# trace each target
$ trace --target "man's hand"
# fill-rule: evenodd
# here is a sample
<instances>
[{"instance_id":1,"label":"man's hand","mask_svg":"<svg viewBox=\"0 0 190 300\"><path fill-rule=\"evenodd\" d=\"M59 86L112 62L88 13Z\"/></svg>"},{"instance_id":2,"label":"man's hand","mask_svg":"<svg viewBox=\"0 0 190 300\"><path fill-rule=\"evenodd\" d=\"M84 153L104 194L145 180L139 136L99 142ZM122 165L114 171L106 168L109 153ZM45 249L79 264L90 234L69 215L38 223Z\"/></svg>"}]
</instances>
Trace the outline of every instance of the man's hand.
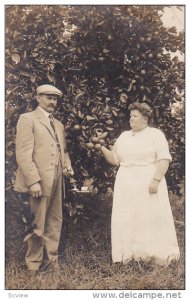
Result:
<instances>
[{"instance_id":1,"label":"man's hand","mask_svg":"<svg viewBox=\"0 0 190 300\"><path fill-rule=\"evenodd\" d=\"M158 189L159 181L154 179L151 181L151 183L149 187L149 192L150 194L154 194L157 193Z\"/></svg>"},{"instance_id":2,"label":"man's hand","mask_svg":"<svg viewBox=\"0 0 190 300\"><path fill-rule=\"evenodd\" d=\"M68 177L72 177L74 175L74 171L73 171L72 167L68 168L64 168L63 171L64 176Z\"/></svg>"},{"instance_id":3,"label":"man's hand","mask_svg":"<svg viewBox=\"0 0 190 300\"><path fill-rule=\"evenodd\" d=\"M42 196L42 192L40 183L36 183L34 184L29 187L30 191L30 195L33 197L36 197L37 198Z\"/></svg>"}]
</instances>

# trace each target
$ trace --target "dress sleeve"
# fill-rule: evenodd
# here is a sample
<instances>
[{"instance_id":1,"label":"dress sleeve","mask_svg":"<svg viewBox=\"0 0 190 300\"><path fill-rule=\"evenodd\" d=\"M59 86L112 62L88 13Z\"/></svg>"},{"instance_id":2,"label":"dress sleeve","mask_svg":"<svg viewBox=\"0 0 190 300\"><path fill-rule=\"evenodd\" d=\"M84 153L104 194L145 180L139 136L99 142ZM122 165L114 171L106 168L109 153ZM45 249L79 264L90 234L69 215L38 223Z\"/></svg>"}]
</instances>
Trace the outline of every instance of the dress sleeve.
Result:
<instances>
[{"instance_id":1,"label":"dress sleeve","mask_svg":"<svg viewBox=\"0 0 190 300\"><path fill-rule=\"evenodd\" d=\"M155 144L156 142L156 147L157 161L161 160L162 159L169 159L167 160L172 161L172 158L169 151L168 143L163 132L159 130L157 130L157 134L155 135L156 139Z\"/></svg>"}]
</instances>

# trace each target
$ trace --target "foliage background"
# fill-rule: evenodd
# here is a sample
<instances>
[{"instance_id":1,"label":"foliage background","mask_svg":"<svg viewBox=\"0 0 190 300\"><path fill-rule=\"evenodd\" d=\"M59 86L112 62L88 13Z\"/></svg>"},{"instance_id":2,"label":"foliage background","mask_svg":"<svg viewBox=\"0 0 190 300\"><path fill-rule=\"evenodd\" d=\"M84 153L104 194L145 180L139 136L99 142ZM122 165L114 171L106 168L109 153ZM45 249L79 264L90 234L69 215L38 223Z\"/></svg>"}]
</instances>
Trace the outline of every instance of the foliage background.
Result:
<instances>
[{"instance_id":1,"label":"foliage background","mask_svg":"<svg viewBox=\"0 0 190 300\"><path fill-rule=\"evenodd\" d=\"M173 160L167 177L170 188L178 193L180 189L179 185L184 175L184 115L183 111L184 97L184 62L179 61L177 55L171 60L170 53L179 50L184 54L184 33L179 31L178 35L175 27L168 29L162 25L160 14L164 10L164 6L48 6L44 5L36 6L23 6L8 6L6 10L6 106L7 178L6 182L8 186L12 185L16 166L14 153L15 141L15 127L20 114L35 109L35 92L38 85L46 83L54 84L63 91L63 99L60 101L57 116L65 125L67 132L68 146L77 176L77 180L81 186L85 179L94 177L96 187L103 190L113 182L115 172L107 166L102 157L97 152L87 151L85 144L98 129L108 132L107 145L113 144L118 135L129 127L128 121L129 117L127 108L130 103L136 101L146 101L154 108L154 124L163 130L168 140ZM80 132L75 132L73 126L78 123L81 127ZM174 111L174 105L178 103L178 112Z\"/></svg>"},{"instance_id":2,"label":"foliage background","mask_svg":"<svg viewBox=\"0 0 190 300\"><path fill-rule=\"evenodd\" d=\"M176 50L184 54L184 32L177 32L176 27L164 28L161 17L165 6L149 5L137 5L133 6L121 5L106 6L82 5L78 6L50 5L7 5L6 10L6 30L5 34L6 46L5 56L6 68L6 97L5 101L6 111L6 204L7 258L15 255L15 251L22 249L21 242L26 224L27 202L25 198L17 198L12 191L17 167L15 156L15 144L16 124L21 113L33 110L36 106L35 96L37 86L46 83L55 85L63 91L63 97L59 102L56 117L64 124L67 135L67 145L75 172L75 179L78 186L87 185L96 193L87 199L68 194L65 213L74 223L99 217L103 220L110 210L110 202L116 170L105 162L99 151L86 149L86 145L100 130L107 134L105 141L108 148L112 145L121 132L129 128L129 117L128 108L129 104L135 101L146 101L154 110L153 122L155 126L163 130L167 138L173 160L167 174L167 180L172 200L172 207L175 219L179 227L180 243L183 248L184 194L185 147L184 93L185 84L184 71L184 61L179 61ZM65 226L65 232L69 225L69 221Z\"/></svg>"}]
</instances>

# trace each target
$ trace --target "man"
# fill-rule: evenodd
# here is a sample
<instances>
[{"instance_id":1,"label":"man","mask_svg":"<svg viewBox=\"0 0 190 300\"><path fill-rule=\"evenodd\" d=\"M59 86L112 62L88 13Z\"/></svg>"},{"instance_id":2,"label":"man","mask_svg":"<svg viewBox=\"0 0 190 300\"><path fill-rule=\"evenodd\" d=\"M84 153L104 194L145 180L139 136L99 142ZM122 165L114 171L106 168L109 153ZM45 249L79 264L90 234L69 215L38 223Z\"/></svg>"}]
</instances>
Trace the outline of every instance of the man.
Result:
<instances>
[{"instance_id":1,"label":"man","mask_svg":"<svg viewBox=\"0 0 190 300\"><path fill-rule=\"evenodd\" d=\"M32 230L25 238L27 245L27 251L25 259L27 266L29 270L36 271L43 267L42 262L46 266L52 265L57 262L58 254L58 249L62 224L62 197L63 175L73 175L70 159L65 149L65 143L64 128L61 122L55 119L52 115L56 107L58 98L62 95L61 91L55 87L50 85L42 85L37 88L37 100L39 105L34 111L20 115L17 126L16 145L16 157L18 165L18 169L16 177L15 188L17 192L30 192L30 207L33 219L32 226Z\"/></svg>"}]
</instances>

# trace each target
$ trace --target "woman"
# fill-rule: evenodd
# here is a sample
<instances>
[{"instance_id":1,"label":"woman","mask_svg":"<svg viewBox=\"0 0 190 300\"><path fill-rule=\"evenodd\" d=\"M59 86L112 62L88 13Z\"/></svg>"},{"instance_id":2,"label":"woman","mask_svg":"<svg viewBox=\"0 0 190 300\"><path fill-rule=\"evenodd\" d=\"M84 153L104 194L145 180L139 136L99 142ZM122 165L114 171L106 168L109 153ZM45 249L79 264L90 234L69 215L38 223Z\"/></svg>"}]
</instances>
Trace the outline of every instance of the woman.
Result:
<instances>
[{"instance_id":1,"label":"woman","mask_svg":"<svg viewBox=\"0 0 190 300\"><path fill-rule=\"evenodd\" d=\"M168 195L166 182L164 176L171 160L167 142L163 133L158 129L148 126L152 112L150 107L145 103L134 103L129 106L130 116L130 124L131 130L123 132L116 141L112 151L103 146L101 150L105 158L109 163L119 166L114 187L114 195L112 213L112 221L111 225L112 231L112 258L113 262L125 262L130 259L151 259L161 265L169 263L173 259L179 258L179 249L171 210Z\"/></svg>"}]
</instances>

